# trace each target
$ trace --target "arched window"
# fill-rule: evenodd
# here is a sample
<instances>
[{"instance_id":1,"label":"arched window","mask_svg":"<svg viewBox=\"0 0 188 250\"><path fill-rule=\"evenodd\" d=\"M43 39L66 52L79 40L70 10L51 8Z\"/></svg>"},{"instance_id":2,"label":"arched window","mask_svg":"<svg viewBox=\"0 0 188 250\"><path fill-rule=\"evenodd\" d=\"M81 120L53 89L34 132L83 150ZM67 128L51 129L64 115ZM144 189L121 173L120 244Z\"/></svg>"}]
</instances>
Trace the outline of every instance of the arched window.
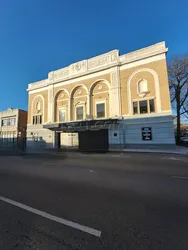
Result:
<instances>
[{"instance_id":1,"label":"arched window","mask_svg":"<svg viewBox=\"0 0 188 250\"><path fill-rule=\"evenodd\" d=\"M43 114L44 100L42 96L37 96L33 99L32 104L32 114L31 112L32 117L31 117L33 125L35 125L42 124L43 122Z\"/></svg>"}]
</instances>

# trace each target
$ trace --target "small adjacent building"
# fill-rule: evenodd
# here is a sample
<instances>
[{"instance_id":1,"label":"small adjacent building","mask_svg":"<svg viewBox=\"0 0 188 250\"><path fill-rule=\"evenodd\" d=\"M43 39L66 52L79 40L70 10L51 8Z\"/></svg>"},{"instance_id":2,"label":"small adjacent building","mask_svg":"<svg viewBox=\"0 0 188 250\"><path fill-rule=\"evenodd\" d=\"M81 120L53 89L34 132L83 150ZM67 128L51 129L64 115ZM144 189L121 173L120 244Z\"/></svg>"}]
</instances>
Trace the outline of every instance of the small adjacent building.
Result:
<instances>
[{"instance_id":1,"label":"small adjacent building","mask_svg":"<svg viewBox=\"0 0 188 250\"><path fill-rule=\"evenodd\" d=\"M128 148L159 148L163 147L171 148L175 146L174 134L167 73L166 57L167 49L164 41L156 44L121 56L118 50L114 50L96 57L74 63L64 68L50 72L46 79L28 85L28 97L29 101L28 108L27 141L27 148L34 148L73 147L77 146L82 150L110 150Z\"/></svg>"},{"instance_id":2,"label":"small adjacent building","mask_svg":"<svg viewBox=\"0 0 188 250\"><path fill-rule=\"evenodd\" d=\"M14 148L19 146L22 147L26 137L27 121L27 111L19 109L15 109L9 108L6 111L0 112L0 146L1 148L14 147Z\"/></svg>"}]
</instances>

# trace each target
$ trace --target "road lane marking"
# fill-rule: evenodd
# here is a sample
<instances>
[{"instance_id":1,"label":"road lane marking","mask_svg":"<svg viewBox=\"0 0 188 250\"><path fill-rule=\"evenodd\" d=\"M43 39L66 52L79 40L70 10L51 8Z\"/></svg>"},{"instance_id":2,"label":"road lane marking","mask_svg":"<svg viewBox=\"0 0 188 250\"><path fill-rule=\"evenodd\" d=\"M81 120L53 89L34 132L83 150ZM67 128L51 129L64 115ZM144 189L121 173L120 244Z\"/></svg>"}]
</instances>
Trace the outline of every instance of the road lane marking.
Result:
<instances>
[{"instance_id":1,"label":"road lane marking","mask_svg":"<svg viewBox=\"0 0 188 250\"><path fill-rule=\"evenodd\" d=\"M180 176L171 176L171 178L178 179L184 179L188 180L188 177Z\"/></svg>"},{"instance_id":2,"label":"road lane marking","mask_svg":"<svg viewBox=\"0 0 188 250\"><path fill-rule=\"evenodd\" d=\"M169 160L173 160L177 161L181 160L181 159L174 157L159 157L160 159Z\"/></svg>"},{"instance_id":3,"label":"road lane marking","mask_svg":"<svg viewBox=\"0 0 188 250\"><path fill-rule=\"evenodd\" d=\"M97 237L101 237L101 231L85 226L68 220L58 217L55 216L37 209L33 208L18 202L12 200L4 197L0 196L0 201L2 201L8 203L12 205L20 208L30 212L34 214L36 214L40 216L48 219L59 223L73 228L95 236Z\"/></svg>"},{"instance_id":4,"label":"road lane marking","mask_svg":"<svg viewBox=\"0 0 188 250\"><path fill-rule=\"evenodd\" d=\"M188 163L188 161L180 158L170 157L159 157L160 159L167 160L181 161L187 163Z\"/></svg>"}]
</instances>

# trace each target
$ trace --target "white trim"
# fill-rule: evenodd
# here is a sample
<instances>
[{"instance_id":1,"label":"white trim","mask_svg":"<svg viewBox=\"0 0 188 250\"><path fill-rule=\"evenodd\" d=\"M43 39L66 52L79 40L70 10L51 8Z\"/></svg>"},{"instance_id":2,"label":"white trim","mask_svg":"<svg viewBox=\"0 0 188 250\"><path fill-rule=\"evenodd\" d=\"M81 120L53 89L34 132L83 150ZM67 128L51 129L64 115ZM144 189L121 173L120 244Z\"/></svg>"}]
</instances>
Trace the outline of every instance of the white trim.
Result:
<instances>
[{"instance_id":1,"label":"white trim","mask_svg":"<svg viewBox=\"0 0 188 250\"><path fill-rule=\"evenodd\" d=\"M54 120L53 114L54 112L54 90L53 85L50 85L48 89L48 113L47 111L48 117L48 122L53 122Z\"/></svg>"},{"instance_id":2,"label":"white trim","mask_svg":"<svg viewBox=\"0 0 188 250\"><path fill-rule=\"evenodd\" d=\"M60 99L62 100L57 100L57 103L64 101L70 100L68 99Z\"/></svg>"},{"instance_id":3,"label":"white trim","mask_svg":"<svg viewBox=\"0 0 188 250\"><path fill-rule=\"evenodd\" d=\"M43 124L45 119L44 118L44 113L45 101L43 96L41 95L36 95L33 99L31 103L30 110L31 108L31 123L33 121L32 117L35 116L32 112L33 108L33 103L36 98L41 97L43 102L43 106L42 119L42 124Z\"/></svg>"},{"instance_id":4,"label":"white trim","mask_svg":"<svg viewBox=\"0 0 188 250\"><path fill-rule=\"evenodd\" d=\"M88 95L89 94L85 95L74 96L74 99L78 99L82 97L87 97Z\"/></svg>"},{"instance_id":5,"label":"white trim","mask_svg":"<svg viewBox=\"0 0 188 250\"><path fill-rule=\"evenodd\" d=\"M93 93L93 95L101 94L105 93L109 93L109 90L104 90L106 91Z\"/></svg>"},{"instance_id":6,"label":"white trim","mask_svg":"<svg viewBox=\"0 0 188 250\"><path fill-rule=\"evenodd\" d=\"M119 56L119 50L110 51L106 53L89 59L74 63L64 68L49 72L48 75L48 79L43 80L29 84L27 91L31 92L30 91L38 89L38 88L43 89L48 85L48 86L52 84L58 86L58 82L61 85L59 86L88 79L91 77L95 77L103 74L110 73L111 69L118 66L118 65L122 65L126 68L134 67L135 65L139 65L153 61L159 60L166 57L164 56L168 50L165 45L165 42L161 42L156 44L143 48L121 56ZM75 70L74 68L78 66L80 67ZM57 76L58 72L60 75Z\"/></svg>"},{"instance_id":7,"label":"white trim","mask_svg":"<svg viewBox=\"0 0 188 250\"><path fill-rule=\"evenodd\" d=\"M147 68L142 68L137 70L132 73L128 80L127 88L128 97L128 102L129 114L132 115L133 115L132 105L131 96L131 83L132 79L137 73L144 72L148 72L153 75L154 79L155 88L156 100L156 112L159 113L161 112L161 107L160 90L159 79L158 75L153 69Z\"/></svg>"},{"instance_id":8,"label":"white trim","mask_svg":"<svg viewBox=\"0 0 188 250\"><path fill-rule=\"evenodd\" d=\"M140 98L139 100L139 98L135 99L132 100L132 102L142 101L146 100L155 99L157 98L153 96L149 96L149 97Z\"/></svg>"},{"instance_id":9,"label":"white trim","mask_svg":"<svg viewBox=\"0 0 188 250\"><path fill-rule=\"evenodd\" d=\"M133 121L132 119L131 123L125 123L127 122L123 123L126 125L124 126L134 125L132 124L141 125L145 126L147 124L154 124L158 123L156 124L161 123L168 123L171 121L167 120L162 120L164 119L157 121L147 121L147 122Z\"/></svg>"},{"instance_id":10,"label":"white trim","mask_svg":"<svg viewBox=\"0 0 188 250\"><path fill-rule=\"evenodd\" d=\"M161 60L166 59L166 55L164 53L162 54L153 56L145 59L141 59L133 62L124 64L125 65L120 66L120 70L123 70L135 67L140 66L144 64L146 64L157 61Z\"/></svg>"},{"instance_id":11,"label":"white trim","mask_svg":"<svg viewBox=\"0 0 188 250\"><path fill-rule=\"evenodd\" d=\"M59 93L65 91L67 93L68 97L69 100L70 96L70 95L68 91L66 90L68 89L63 88L59 89L56 93L54 97L54 99L55 101ZM55 89L54 88L54 90L55 90Z\"/></svg>"},{"instance_id":12,"label":"white trim","mask_svg":"<svg viewBox=\"0 0 188 250\"><path fill-rule=\"evenodd\" d=\"M70 98L72 98L73 96L73 92L80 87L83 87L86 91L87 94L89 94L88 88L83 84L79 84L79 82L77 86L72 88L70 92ZM81 97L81 96L82 95L78 96ZM74 98L75 98L76 97L74 97Z\"/></svg>"},{"instance_id":13,"label":"white trim","mask_svg":"<svg viewBox=\"0 0 188 250\"><path fill-rule=\"evenodd\" d=\"M111 86L110 82L105 79L98 79L96 80L90 85L89 90L90 95L91 93L92 92L94 87L96 87L94 86L98 84L96 83L102 82L100 83L104 83L108 86L109 90Z\"/></svg>"},{"instance_id":14,"label":"white trim","mask_svg":"<svg viewBox=\"0 0 188 250\"><path fill-rule=\"evenodd\" d=\"M103 119L107 117L107 113L106 100L102 99L104 100L95 100L95 118L99 119ZM105 116L103 117L99 117L101 118L97 117L97 104L101 104L102 103L103 104L104 102L105 106Z\"/></svg>"},{"instance_id":15,"label":"white trim","mask_svg":"<svg viewBox=\"0 0 188 250\"><path fill-rule=\"evenodd\" d=\"M62 80L57 82L58 83L53 83L54 87L54 91L55 89L55 88L71 84L72 83L78 83L79 85L79 82L89 79L94 78L100 76L107 75L105 74L110 74L111 70L117 66L113 67L115 66L112 67L107 69L101 70L99 72L93 73L92 72L87 75L82 76L78 77L73 78L75 79L66 80ZM43 91L48 90L48 86L46 87L47 86L35 89L28 90L28 94L31 94Z\"/></svg>"},{"instance_id":16,"label":"white trim","mask_svg":"<svg viewBox=\"0 0 188 250\"><path fill-rule=\"evenodd\" d=\"M43 87L31 90L28 90L28 93L29 95L32 94L44 91L48 91L48 90L50 86L50 85L46 87Z\"/></svg>"},{"instance_id":17,"label":"white trim","mask_svg":"<svg viewBox=\"0 0 188 250\"><path fill-rule=\"evenodd\" d=\"M161 113L152 112L152 113L143 114L139 115L141 114L135 115L130 115L132 116L128 115L124 115L121 117L124 117L126 119L133 119L138 118L136 119L141 118L147 118L151 117L151 118L155 117L166 116L172 116L172 114L171 110L164 110L166 111L162 111Z\"/></svg>"},{"instance_id":18,"label":"white trim","mask_svg":"<svg viewBox=\"0 0 188 250\"><path fill-rule=\"evenodd\" d=\"M55 89L55 88L59 87L73 83L86 80L92 78L93 78L106 74L110 74L113 68L114 68L118 67L116 66L109 69L99 71L101 72L91 73L88 75L83 76L75 78L76 79L67 80L52 84L54 85L54 91ZM160 55L149 57L151 58L142 59L135 62L125 64L120 66L120 71L145 64L160 60L165 59L167 59L166 58L165 54L160 54ZM28 90L28 95L48 90L49 86L52 86L50 85L47 86L35 89ZM97 81L99 80L96 80L93 84ZM107 79L106 81L108 82Z\"/></svg>"},{"instance_id":19,"label":"white trim","mask_svg":"<svg viewBox=\"0 0 188 250\"><path fill-rule=\"evenodd\" d=\"M120 56L120 62L122 63L126 63L138 60L138 59L142 59L150 57L156 55L160 54L165 53L169 50L168 49L167 47L166 49L165 42L163 41L156 44L145 47L129 53L124 55Z\"/></svg>"}]
</instances>

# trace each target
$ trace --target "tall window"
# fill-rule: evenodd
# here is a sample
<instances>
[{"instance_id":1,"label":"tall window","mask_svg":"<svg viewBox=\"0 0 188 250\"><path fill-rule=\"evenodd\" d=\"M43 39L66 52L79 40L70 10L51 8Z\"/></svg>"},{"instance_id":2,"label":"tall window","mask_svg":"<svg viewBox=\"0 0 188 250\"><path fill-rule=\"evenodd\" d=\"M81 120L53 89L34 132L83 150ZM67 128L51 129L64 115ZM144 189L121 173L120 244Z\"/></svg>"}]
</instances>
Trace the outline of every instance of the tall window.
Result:
<instances>
[{"instance_id":1,"label":"tall window","mask_svg":"<svg viewBox=\"0 0 188 250\"><path fill-rule=\"evenodd\" d=\"M84 115L83 110L83 106L79 106L77 107L76 108L76 120L83 120Z\"/></svg>"},{"instance_id":2,"label":"tall window","mask_svg":"<svg viewBox=\"0 0 188 250\"><path fill-rule=\"evenodd\" d=\"M12 118L11 120L10 118L10 125L13 126L16 124L16 118Z\"/></svg>"},{"instance_id":3,"label":"tall window","mask_svg":"<svg viewBox=\"0 0 188 250\"><path fill-rule=\"evenodd\" d=\"M133 114L138 114L138 103L137 102L133 102Z\"/></svg>"},{"instance_id":4,"label":"tall window","mask_svg":"<svg viewBox=\"0 0 188 250\"><path fill-rule=\"evenodd\" d=\"M154 99L150 99L152 100L149 100L150 112L150 113L155 112L155 110Z\"/></svg>"},{"instance_id":5,"label":"tall window","mask_svg":"<svg viewBox=\"0 0 188 250\"><path fill-rule=\"evenodd\" d=\"M7 121L9 120L5 119L3 120L2 121L2 126L7 126Z\"/></svg>"},{"instance_id":6,"label":"tall window","mask_svg":"<svg viewBox=\"0 0 188 250\"><path fill-rule=\"evenodd\" d=\"M33 125L42 124L42 115L35 115L37 116L33 116Z\"/></svg>"},{"instance_id":7,"label":"tall window","mask_svg":"<svg viewBox=\"0 0 188 250\"><path fill-rule=\"evenodd\" d=\"M97 103L96 106L96 112L97 118L104 118L105 116L105 103Z\"/></svg>"},{"instance_id":8,"label":"tall window","mask_svg":"<svg viewBox=\"0 0 188 250\"><path fill-rule=\"evenodd\" d=\"M59 122L65 122L66 120L66 110L64 109L60 109L59 112Z\"/></svg>"},{"instance_id":9,"label":"tall window","mask_svg":"<svg viewBox=\"0 0 188 250\"><path fill-rule=\"evenodd\" d=\"M139 102L140 106L140 114L148 113L147 102L148 101L141 101Z\"/></svg>"}]
</instances>

